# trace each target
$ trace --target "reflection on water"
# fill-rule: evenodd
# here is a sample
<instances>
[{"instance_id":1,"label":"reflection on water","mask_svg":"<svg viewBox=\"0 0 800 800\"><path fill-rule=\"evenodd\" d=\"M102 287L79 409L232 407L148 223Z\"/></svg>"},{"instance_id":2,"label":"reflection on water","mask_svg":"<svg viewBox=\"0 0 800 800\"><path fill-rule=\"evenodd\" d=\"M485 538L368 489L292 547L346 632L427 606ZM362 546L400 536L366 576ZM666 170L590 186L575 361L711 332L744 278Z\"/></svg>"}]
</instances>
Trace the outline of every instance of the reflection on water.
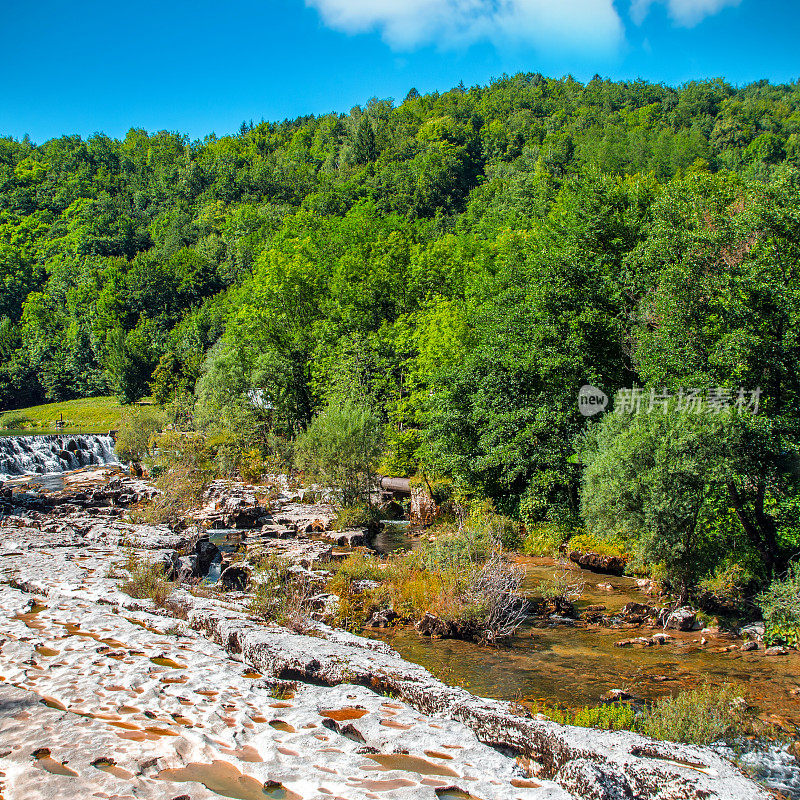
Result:
<instances>
[{"instance_id":1,"label":"reflection on water","mask_svg":"<svg viewBox=\"0 0 800 800\"><path fill-rule=\"evenodd\" d=\"M393 521L386 520L383 527L370 542L370 548L381 554L412 550L418 545L419 540L409 535L410 524L407 520Z\"/></svg>"}]
</instances>

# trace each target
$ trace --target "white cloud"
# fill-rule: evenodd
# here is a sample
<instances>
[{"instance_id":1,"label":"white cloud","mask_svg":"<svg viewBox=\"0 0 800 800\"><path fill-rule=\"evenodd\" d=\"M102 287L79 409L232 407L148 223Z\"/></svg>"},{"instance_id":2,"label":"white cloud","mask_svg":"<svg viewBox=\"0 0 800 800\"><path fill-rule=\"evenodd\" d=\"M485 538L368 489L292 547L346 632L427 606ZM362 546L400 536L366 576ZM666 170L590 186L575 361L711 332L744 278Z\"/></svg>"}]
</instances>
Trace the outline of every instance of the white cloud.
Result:
<instances>
[{"instance_id":1,"label":"white cloud","mask_svg":"<svg viewBox=\"0 0 800 800\"><path fill-rule=\"evenodd\" d=\"M596 51L613 49L623 40L623 26L612 0L306 0L306 4L317 9L328 26L350 33L379 30L386 42L396 49L409 49L422 44L434 43L450 46L488 40L501 44L512 42L531 44L543 49L557 49L565 46Z\"/></svg>"},{"instance_id":2,"label":"white cloud","mask_svg":"<svg viewBox=\"0 0 800 800\"><path fill-rule=\"evenodd\" d=\"M677 23L686 27L691 27L697 24L708 16L715 14L726 7L739 5L742 0L632 0L631 9L631 17L637 24L641 24L647 15L653 2L663 2L667 4L670 17Z\"/></svg>"}]
</instances>

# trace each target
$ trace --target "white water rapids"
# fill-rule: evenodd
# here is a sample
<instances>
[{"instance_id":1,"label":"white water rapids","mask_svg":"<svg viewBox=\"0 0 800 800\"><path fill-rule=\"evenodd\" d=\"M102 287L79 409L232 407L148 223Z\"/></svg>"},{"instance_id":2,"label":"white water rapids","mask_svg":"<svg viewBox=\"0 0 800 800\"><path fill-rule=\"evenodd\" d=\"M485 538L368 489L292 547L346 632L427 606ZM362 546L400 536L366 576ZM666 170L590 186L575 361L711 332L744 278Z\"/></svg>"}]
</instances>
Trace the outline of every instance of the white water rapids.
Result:
<instances>
[{"instance_id":1,"label":"white water rapids","mask_svg":"<svg viewBox=\"0 0 800 800\"><path fill-rule=\"evenodd\" d=\"M10 436L0 437L0 480L29 475L59 473L87 466L119 463L114 452L114 441L110 435L76 434L57 434L53 435Z\"/></svg>"}]
</instances>

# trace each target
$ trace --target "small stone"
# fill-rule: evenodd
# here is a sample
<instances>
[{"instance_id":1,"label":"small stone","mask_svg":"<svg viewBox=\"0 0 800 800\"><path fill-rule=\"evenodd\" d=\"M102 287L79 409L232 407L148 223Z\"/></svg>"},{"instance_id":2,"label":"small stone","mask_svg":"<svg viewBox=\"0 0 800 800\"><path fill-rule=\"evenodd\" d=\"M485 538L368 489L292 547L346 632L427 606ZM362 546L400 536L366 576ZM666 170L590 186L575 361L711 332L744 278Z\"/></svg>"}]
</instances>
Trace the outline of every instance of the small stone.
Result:
<instances>
[{"instance_id":1,"label":"small stone","mask_svg":"<svg viewBox=\"0 0 800 800\"><path fill-rule=\"evenodd\" d=\"M758 643L754 641L748 641L741 644L740 650L745 652L749 651L758 650Z\"/></svg>"},{"instance_id":2,"label":"small stone","mask_svg":"<svg viewBox=\"0 0 800 800\"><path fill-rule=\"evenodd\" d=\"M608 691L601 696L600 699L603 703L611 703L635 700L634 696L621 689L616 688Z\"/></svg>"},{"instance_id":3,"label":"small stone","mask_svg":"<svg viewBox=\"0 0 800 800\"><path fill-rule=\"evenodd\" d=\"M765 654L768 656L787 655L789 651L786 647L782 646L774 646L766 649Z\"/></svg>"}]
</instances>

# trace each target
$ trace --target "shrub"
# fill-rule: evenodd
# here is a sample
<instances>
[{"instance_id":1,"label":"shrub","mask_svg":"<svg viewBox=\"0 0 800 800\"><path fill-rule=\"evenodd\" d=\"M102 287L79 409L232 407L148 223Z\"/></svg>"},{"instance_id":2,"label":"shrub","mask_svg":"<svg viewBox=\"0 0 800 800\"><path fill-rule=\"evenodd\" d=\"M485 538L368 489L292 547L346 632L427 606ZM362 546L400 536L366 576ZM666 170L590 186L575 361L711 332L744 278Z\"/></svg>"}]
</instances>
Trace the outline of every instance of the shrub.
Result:
<instances>
[{"instance_id":1,"label":"shrub","mask_svg":"<svg viewBox=\"0 0 800 800\"><path fill-rule=\"evenodd\" d=\"M346 559L340 562L335 568L335 577L342 576L348 580L382 580L386 575L386 564L373 557L365 555L360 552L355 552Z\"/></svg>"},{"instance_id":2,"label":"shrub","mask_svg":"<svg viewBox=\"0 0 800 800\"><path fill-rule=\"evenodd\" d=\"M438 535L433 541L424 541L416 554L423 567L429 571L455 571L472 568L479 564L486 562L496 547L490 536L488 527L465 525L460 528Z\"/></svg>"},{"instance_id":3,"label":"shrub","mask_svg":"<svg viewBox=\"0 0 800 800\"><path fill-rule=\"evenodd\" d=\"M642 733L653 738L692 744L705 745L746 733L752 726L752 716L747 709L741 690L727 683L720 687L705 685L698 689L679 693L674 697L666 697L657 701L644 712L638 726Z\"/></svg>"},{"instance_id":4,"label":"shrub","mask_svg":"<svg viewBox=\"0 0 800 800\"><path fill-rule=\"evenodd\" d=\"M757 720L745 703L741 690L727 683L721 687L703 686L698 689L682 692L675 696L660 699L638 714L628 703L614 703L594 707L588 706L573 710L555 707L540 703L528 705L532 713L541 715L562 724L611 730L634 730L655 739L705 745L743 735L750 735L757 731Z\"/></svg>"},{"instance_id":5,"label":"shrub","mask_svg":"<svg viewBox=\"0 0 800 800\"><path fill-rule=\"evenodd\" d=\"M426 559L417 553L404 554L384 562L355 553L338 566L328 588L340 597L339 611L333 623L351 630L359 630L371 613L383 608L391 608L403 619L422 620L428 613L436 618L436 634L477 640L483 643L493 643L512 635L524 618L519 592L524 576L524 571L495 554L487 560L465 559L462 546L451 549L431 551ZM354 588L354 582L364 580L380 581L380 586L374 589ZM447 537L450 542L457 537Z\"/></svg>"},{"instance_id":6,"label":"shrub","mask_svg":"<svg viewBox=\"0 0 800 800\"><path fill-rule=\"evenodd\" d=\"M560 708L538 703L534 703L530 708L532 713L539 714L561 724L590 728L597 728L607 730L634 730L636 722L636 713L630 705L625 703L615 703L598 706L587 706L573 710Z\"/></svg>"},{"instance_id":7,"label":"shrub","mask_svg":"<svg viewBox=\"0 0 800 800\"><path fill-rule=\"evenodd\" d=\"M170 432L159 437L157 441L158 446L155 455L156 461L154 471L158 476L155 482L161 493L137 510L136 516L144 521L152 523L164 523L174 521L184 512L200 504L206 483L214 476L215 472L204 437L198 434L183 434Z\"/></svg>"},{"instance_id":8,"label":"shrub","mask_svg":"<svg viewBox=\"0 0 800 800\"><path fill-rule=\"evenodd\" d=\"M239 462L239 471L242 478L246 483L256 483L260 481L262 477L268 469L267 463L263 457L259 448L250 448L242 452Z\"/></svg>"},{"instance_id":9,"label":"shrub","mask_svg":"<svg viewBox=\"0 0 800 800\"><path fill-rule=\"evenodd\" d=\"M541 522L526 527L527 532L524 537L521 548L523 553L530 556L557 556L563 543L569 538L569 531L556 523Z\"/></svg>"},{"instance_id":10,"label":"shrub","mask_svg":"<svg viewBox=\"0 0 800 800\"><path fill-rule=\"evenodd\" d=\"M755 583L755 578L751 571L740 563L735 563L719 567L714 575L701 581L698 587L698 600L705 607L725 612L734 612L742 610L752 587Z\"/></svg>"},{"instance_id":11,"label":"shrub","mask_svg":"<svg viewBox=\"0 0 800 800\"><path fill-rule=\"evenodd\" d=\"M9 429L23 429L34 421L23 412L14 411L10 411L3 414L0 418L0 428L8 430Z\"/></svg>"},{"instance_id":12,"label":"shrub","mask_svg":"<svg viewBox=\"0 0 800 800\"><path fill-rule=\"evenodd\" d=\"M249 607L250 612L264 619L300 632L304 631L308 628L309 612L308 602L312 594L309 582L305 575L294 570L291 562L281 558L267 557L260 561L252 580L255 587L254 594Z\"/></svg>"},{"instance_id":13,"label":"shrub","mask_svg":"<svg viewBox=\"0 0 800 800\"><path fill-rule=\"evenodd\" d=\"M582 532L571 537L567 543L567 550L572 551L591 552L603 556L607 556L627 559L629 555L624 541L618 537L604 537Z\"/></svg>"},{"instance_id":14,"label":"shrub","mask_svg":"<svg viewBox=\"0 0 800 800\"><path fill-rule=\"evenodd\" d=\"M337 515L332 527L336 530L343 530L366 527L377 524L379 517L377 510L363 504L358 504L354 505L342 506L337 510Z\"/></svg>"},{"instance_id":15,"label":"shrub","mask_svg":"<svg viewBox=\"0 0 800 800\"><path fill-rule=\"evenodd\" d=\"M165 578L165 569L163 564L148 562L142 558L132 549L127 555L125 567L130 576L120 589L134 598L143 599L147 598L152 599L156 606L163 607L166 603L167 599L175 587L175 583Z\"/></svg>"},{"instance_id":16,"label":"shrub","mask_svg":"<svg viewBox=\"0 0 800 800\"><path fill-rule=\"evenodd\" d=\"M497 514L490 511L484 511L472 516L468 522L469 526L479 531L498 547L508 550L518 550L522 543L521 528L520 524L509 517Z\"/></svg>"},{"instance_id":17,"label":"shrub","mask_svg":"<svg viewBox=\"0 0 800 800\"><path fill-rule=\"evenodd\" d=\"M585 582L579 572L571 568L569 562L561 561L559 570L555 572L552 578L541 582L538 588L541 597L559 607L567 606L574 600L582 596L585 588Z\"/></svg>"},{"instance_id":18,"label":"shrub","mask_svg":"<svg viewBox=\"0 0 800 800\"><path fill-rule=\"evenodd\" d=\"M138 462L152 453L155 435L163 428L166 416L155 408L138 406L130 406L122 416L116 438L115 452L121 460Z\"/></svg>"},{"instance_id":19,"label":"shrub","mask_svg":"<svg viewBox=\"0 0 800 800\"><path fill-rule=\"evenodd\" d=\"M382 427L379 420L367 406L353 400L333 400L317 415L296 442L298 466L306 469L337 493L341 505L354 505L360 502L368 502L374 475L382 447Z\"/></svg>"},{"instance_id":20,"label":"shrub","mask_svg":"<svg viewBox=\"0 0 800 800\"><path fill-rule=\"evenodd\" d=\"M784 577L773 581L768 588L756 598L756 603L761 610L765 624L765 641L768 645L782 643L797 646L800 633L800 565L792 564Z\"/></svg>"},{"instance_id":21,"label":"shrub","mask_svg":"<svg viewBox=\"0 0 800 800\"><path fill-rule=\"evenodd\" d=\"M585 707L575 712L571 724L581 727L589 727L607 730L631 730L635 723L635 711L630 705L622 703L605 704L597 707Z\"/></svg>"}]
</instances>

